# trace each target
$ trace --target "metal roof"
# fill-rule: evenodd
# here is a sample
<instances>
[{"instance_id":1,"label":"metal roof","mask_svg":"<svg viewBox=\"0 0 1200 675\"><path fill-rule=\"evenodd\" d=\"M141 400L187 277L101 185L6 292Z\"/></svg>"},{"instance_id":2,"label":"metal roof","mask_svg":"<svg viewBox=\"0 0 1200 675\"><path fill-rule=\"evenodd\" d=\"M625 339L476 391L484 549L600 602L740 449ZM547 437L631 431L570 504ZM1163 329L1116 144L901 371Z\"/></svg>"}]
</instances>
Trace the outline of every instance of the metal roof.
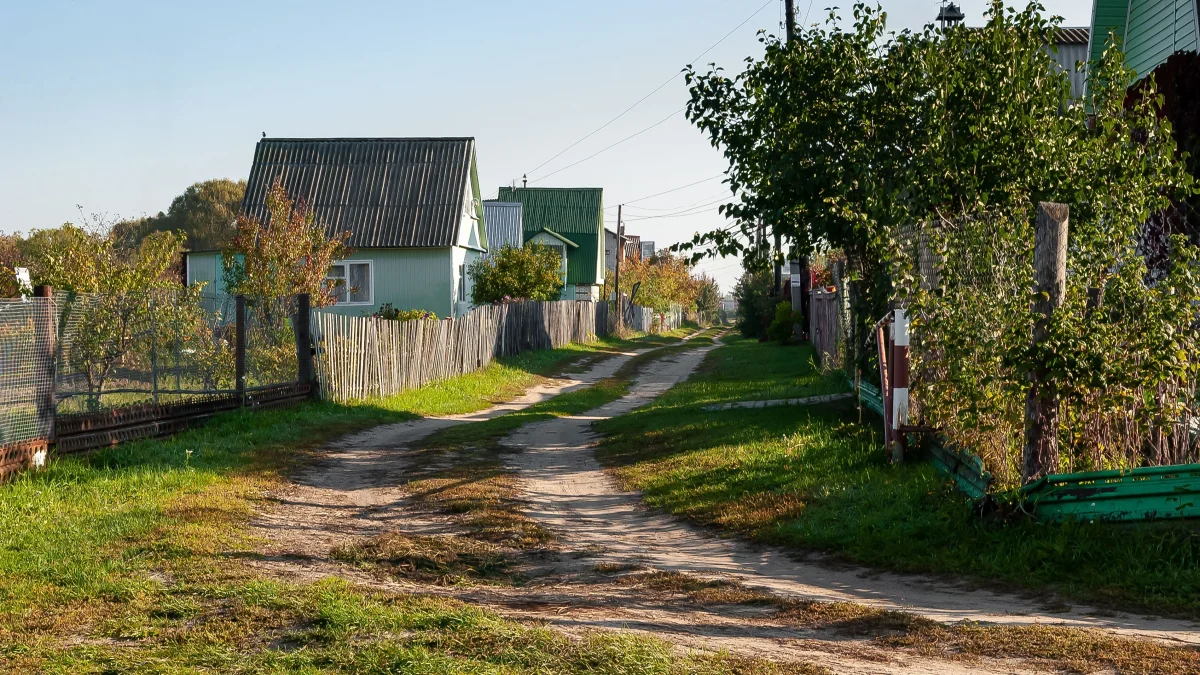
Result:
<instances>
[{"instance_id":1,"label":"metal roof","mask_svg":"<svg viewBox=\"0 0 1200 675\"><path fill-rule=\"evenodd\" d=\"M530 238L539 234L546 234L551 237L564 243L572 248L578 248L578 244L558 233L548 228L543 228L537 232L531 234Z\"/></svg>"},{"instance_id":2,"label":"metal roof","mask_svg":"<svg viewBox=\"0 0 1200 675\"><path fill-rule=\"evenodd\" d=\"M242 209L248 215L264 220L269 217L265 201L273 182L280 177L292 198L304 198L331 233L350 231L349 245L356 248L448 247L456 243L469 185L473 182L475 143L474 138L377 138L269 139L258 141ZM482 218L482 206L476 208Z\"/></svg>"},{"instance_id":3,"label":"metal roof","mask_svg":"<svg viewBox=\"0 0 1200 675\"><path fill-rule=\"evenodd\" d=\"M494 252L498 251L507 245L519 248L523 245L524 240L522 224L522 205L518 202L508 202L484 201L483 206L489 251Z\"/></svg>"},{"instance_id":4,"label":"metal roof","mask_svg":"<svg viewBox=\"0 0 1200 675\"><path fill-rule=\"evenodd\" d=\"M1078 44L1087 45L1089 41L1090 29L1087 27L1059 27L1056 39L1056 44L1060 45L1071 44Z\"/></svg>"}]
</instances>

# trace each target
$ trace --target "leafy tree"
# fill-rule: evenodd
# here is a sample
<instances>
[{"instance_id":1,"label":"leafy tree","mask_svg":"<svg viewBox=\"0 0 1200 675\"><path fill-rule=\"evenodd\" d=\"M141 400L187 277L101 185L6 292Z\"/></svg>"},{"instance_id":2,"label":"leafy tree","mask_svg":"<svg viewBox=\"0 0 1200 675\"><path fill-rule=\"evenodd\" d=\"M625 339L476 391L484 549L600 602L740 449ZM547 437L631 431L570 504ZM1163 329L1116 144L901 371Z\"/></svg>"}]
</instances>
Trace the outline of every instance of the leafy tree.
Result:
<instances>
[{"instance_id":1,"label":"leafy tree","mask_svg":"<svg viewBox=\"0 0 1200 675\"><path fill-rule=\"evenodd\" d=\"M239 214L246 187L246 180L234 181L227 179L214 179L193 184L173 200L168 210L153 216L119 222L114 227L114 233L118 246L125 248L135 248L140 241L151 233L164 231L179 232L184 236L186 248L190 250L215 250L227 246L234 233L234 224Z\"/></svg>"},{"instance_id":2,"label":"leafy tree","mask_svg":"<svg viewBox=\"0 0 1200 675\"><path fill-rule=\"evenodd\" d=\"M773 307L772 300L769 296L772 282L770 274L765 270L745 271L735 286L734 295L737 301L737 326L742 335L749 338L766 339L766 331L772 317Z\"/></svg>"},{"instance_id":3,"label":"leafy tree","mask_svg":"<svg viewBox=\"0 0 1200 675\"><path fill-rule=\"evenodd\" d=\"M639 284L637 295L633 299L636 304L652 309L659 314L660 325L665 325L665 316L674 304L686 310L693 308L699 289L699 282L691 276L692 267L688 259L667 251L662 251L649 258L627 258L622 262L620 291L624 297L631 297L633 286ZM604 297L608 297L614 292L615 275L610 275L605 282Z\"/></svg>"},{"instance_id":4,"label":"leafy tree","mask_svg":"<svg viewBox=\"0 0 1200 675\"><path fill-rule=\"evenodd\" d=\"M528 244L522 247L505 246L499 251L489 256L479 258L471 264L468 271L473 281L472 300L477 305L519 300L549 301L559 299L563 286L561 255L555 248L534 244Z\"/></svg>"},{"instance_id":5,"label":"leafy tree","mask_svg":"<svg viewBox=\"0 0 1200 675\"><path fill-rule=\"evenodd\" d=\"M706 275L700 277L697 282L695 302L696 309L702 321L710 323L716 320L720 311L721 299L721 294L719 285L715 279Z\"/></svg>"},{"instance_id":6,"label":"leafy tree","mask_svg":"<svg viewBox=\"0 0 1200 675\"><path fill-rule=\"evenodd\" d=\"M282 298L308 292L314 307L323 307L335 303L334 285L326 279L333 261L347 257L351 251L345 244L350 232L329 236L325 225L317 220L311 208L302 200L297 202L290 198L281 181L277 180L267 195L268 219L265 223L243 214L237 217L235 235L223 252L224 280L229 293L262 300Z\"/></svg>"},{"instance_id":7,"label":"leafy tree","mask_svg":"<svg viewBox=\"0 0 1200 675\"><path fill-rule=\"evenodd\" d=\"M69 223L60 228L35 231L20 245L35 283L84 295L75 300L69 311L79 314L65 354L65 369L85 375L91 408L98 408L105 387L121 364L145 366L152 352L167 344L196 339L203 333L198 302L199 288L180 289L178 268L182 239L172 232L153 232L133 251L121 250L110 232L89 231Z\"/></svg>"},{"instance_id":8,"label":"leafy tree","mask_svg":"<svg viewBox=\"0 0 1200 675\"><path fill-rule=\"evenodd\" d=\"M19 290L15 277L15 268L22 266L22 256L20 250L21 238L18 233L11 234L0 234L0 298L8 298L17 297Z\"/></svg>"},{"instance_id":9,"label":"leafy tree","mask_svg":"<svg viewBox=\"0 0 1200 675\"><path fill-rule=\"evenodd\" d=\"M797 319L794 315L790 303L786 301L775 304L773 317L767 329L767 338L777 342L782 345L786 345L791 341Z\"/></svg>"}]
</instances>

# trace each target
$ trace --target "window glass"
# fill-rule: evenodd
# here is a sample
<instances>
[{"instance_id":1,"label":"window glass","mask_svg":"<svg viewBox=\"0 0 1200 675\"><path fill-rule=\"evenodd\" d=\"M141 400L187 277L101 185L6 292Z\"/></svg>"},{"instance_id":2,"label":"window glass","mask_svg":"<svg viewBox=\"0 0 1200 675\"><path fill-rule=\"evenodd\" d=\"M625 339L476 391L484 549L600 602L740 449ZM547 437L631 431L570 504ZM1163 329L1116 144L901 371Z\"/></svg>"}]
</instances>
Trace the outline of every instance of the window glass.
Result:
<instances>
[{"instance_id":1,"label":"window glass","mask_svg":"<svg viewBox=\"0 0 1200 675\"><path fill-rule=\"evenodd\" d=\"M346 266L343 264L336 264L331 266L327 275L326 279L330 281L334 282L333 294L336 302L340 303L345 302L347 297L346 290Z\"/></svg>"},{"instance_id":2,"label":"window glass","mask_svg":"<svg viewBox=\"0 0 1200 675\"><path fill-rule=\"evenodd\" d=\"M372 302L371 275L371 267L369 263L350 263L349 268L349 281L348 285L349 303L368 303Z\"/></svg>"}]
</instances>

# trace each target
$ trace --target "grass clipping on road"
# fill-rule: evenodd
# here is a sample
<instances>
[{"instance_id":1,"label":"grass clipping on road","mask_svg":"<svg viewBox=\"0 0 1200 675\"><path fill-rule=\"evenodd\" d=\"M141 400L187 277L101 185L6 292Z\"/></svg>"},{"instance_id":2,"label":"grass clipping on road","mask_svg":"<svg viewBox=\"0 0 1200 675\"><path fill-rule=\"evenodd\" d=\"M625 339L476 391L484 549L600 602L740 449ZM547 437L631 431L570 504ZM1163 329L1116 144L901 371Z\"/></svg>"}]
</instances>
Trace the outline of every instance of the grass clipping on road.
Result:
<instances>
[{"instance_id":1,"label":"grass clipping on road","mask_svg":"<svg viewBox=\"0 0 1200 675\"><path fill-rule=\"evenodd\" d=\"M595 425L605 438L597 455L626 488L640 491L649 505L765 543L806 551L824 551L854 562L897 571L958 574L1004 586L1055 592L1069 599L1128 610L1167 613L1200 620L1200 530L1194 522L1152 523L1126 525L985 520L976 516L968 499L926 461L890 465L882 449L878 419L868 412L862 424L852 401L810 406L706 411L703 406L742 400L801 397L846 390L844 380L813 369L811 348L783 347L727 336L727 346L709 354L698 373L645 408Z\"/></svg>"}]
</instances>

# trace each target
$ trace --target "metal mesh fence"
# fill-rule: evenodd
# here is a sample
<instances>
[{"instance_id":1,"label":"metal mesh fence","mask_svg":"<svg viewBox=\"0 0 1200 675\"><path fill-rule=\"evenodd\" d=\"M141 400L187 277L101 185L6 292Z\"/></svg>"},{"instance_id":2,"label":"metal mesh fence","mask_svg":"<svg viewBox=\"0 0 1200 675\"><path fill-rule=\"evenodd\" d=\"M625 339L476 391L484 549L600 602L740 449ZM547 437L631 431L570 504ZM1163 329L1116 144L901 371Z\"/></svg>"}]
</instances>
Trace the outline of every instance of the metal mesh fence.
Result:
<instances>
[{"instance_id":1,"label":"metal mesh fence","mask_svg":"<svg viewBox=\"0 0 1200 675\"><path fill-rule=\"evenodd\" d=\"M51 431L53 421L52 388L53 369L54 301L44 298L31 298L26 300L0 299L0 447L46 437Z\"/></svg>"},{"instance_id":2,"label":"metal mesh fence","mask_svg":"<svg viewBox=\"0 0 1200 675\"><path fill-rule=\"evenodd\" d=\"M159 289L122 295L58 294L61 335L58 354L56 392L59 413L88 412L144 402L163 403L175 401L194 395L234 390L234 307L233 298L200 294L188 289Z\"/></svg>"}]
</instances>

